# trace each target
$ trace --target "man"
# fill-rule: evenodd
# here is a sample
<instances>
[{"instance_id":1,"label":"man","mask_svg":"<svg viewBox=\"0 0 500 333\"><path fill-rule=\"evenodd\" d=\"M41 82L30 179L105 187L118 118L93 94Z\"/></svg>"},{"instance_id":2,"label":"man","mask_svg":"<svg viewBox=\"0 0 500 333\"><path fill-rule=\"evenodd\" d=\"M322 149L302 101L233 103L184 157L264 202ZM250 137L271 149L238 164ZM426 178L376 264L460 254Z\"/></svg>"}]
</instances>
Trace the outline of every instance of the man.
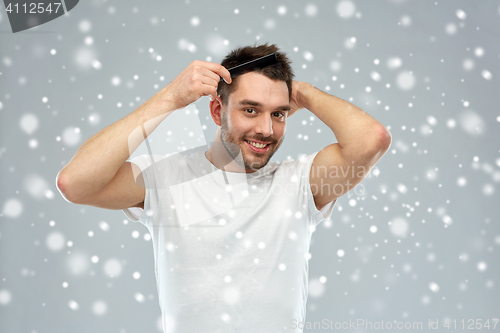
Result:
<instances>
[{"instance_id":1,"label":"man","mask_svg":"<svg viewBox=\"0 0 500 333\"><path fill-rule=\"evenodd\" d=\"M310 84L293 80L293 73L288 58L273 44L239 48L233 51L219 64L200 61L193 62L169 84L133 112L87 140L58 175L57 186L69 202L111 209L122 209L130 220L139 221L148 227L153 239L156 275L164 330L170 332L263 332L300 331L296 324L304 321L307 292L309 242L315 226L330 216L336 200L359 183L389 148L391 137L385 127L356 106L318 90ZM208 150L157 159L144 155L127 162L132 152L169 114L198 100L202 96L211 96L210 115L218 127L214 141ZM333 131L339 141L296 161L268 162L283 141L288 117L303 107L309 110ZM277 55L277 63L260 68L256 67L233 79L227 69L272 53Z\"/></svg>"}]
</instances>

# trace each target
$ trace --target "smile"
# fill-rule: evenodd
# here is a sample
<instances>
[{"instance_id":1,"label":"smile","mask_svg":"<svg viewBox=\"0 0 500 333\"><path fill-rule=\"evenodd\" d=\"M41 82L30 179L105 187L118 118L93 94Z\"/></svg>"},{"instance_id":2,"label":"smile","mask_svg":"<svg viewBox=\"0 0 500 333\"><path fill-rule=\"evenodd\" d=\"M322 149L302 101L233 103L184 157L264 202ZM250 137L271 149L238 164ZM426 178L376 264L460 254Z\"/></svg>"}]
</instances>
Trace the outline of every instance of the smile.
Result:
<instances>
[{"instance_id":1,"label":"smile","mask_svg":"<svg viewBox=\"0 0 500 333\"><path fill-rule=\"evenodd\" d=\"M252 150L259 153L263 153L268 151L269 147L270 144L264 144L252 141L245 140L245 141Z\"/></svg>"}]
</instances>

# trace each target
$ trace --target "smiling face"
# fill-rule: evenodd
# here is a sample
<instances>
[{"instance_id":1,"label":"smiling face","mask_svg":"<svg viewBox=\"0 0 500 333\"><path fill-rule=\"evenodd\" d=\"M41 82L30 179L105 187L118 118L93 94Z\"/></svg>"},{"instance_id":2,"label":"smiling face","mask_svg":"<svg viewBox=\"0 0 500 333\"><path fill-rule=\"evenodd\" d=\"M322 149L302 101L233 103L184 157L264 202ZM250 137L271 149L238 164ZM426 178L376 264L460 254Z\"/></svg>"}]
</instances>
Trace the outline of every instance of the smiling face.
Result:
<instances>
[{"instance_id":1,"label":"smiling face","mask_svg":"<svg viewBox=\"0 0 500 333\"><path fill-rule=\"evenodd\" d=\"M220 140L232 159L237 161L237 155L241 152L246 172L253 172L265 166L282 143L286 129L287 114L289 109L289 93L285 81L272 80L263 75L256 72L250 72L238 77L237 89L229 95L226 105L220 104ZM213 119L218 123L217 119Z\"/></svg>"}]
</instances>

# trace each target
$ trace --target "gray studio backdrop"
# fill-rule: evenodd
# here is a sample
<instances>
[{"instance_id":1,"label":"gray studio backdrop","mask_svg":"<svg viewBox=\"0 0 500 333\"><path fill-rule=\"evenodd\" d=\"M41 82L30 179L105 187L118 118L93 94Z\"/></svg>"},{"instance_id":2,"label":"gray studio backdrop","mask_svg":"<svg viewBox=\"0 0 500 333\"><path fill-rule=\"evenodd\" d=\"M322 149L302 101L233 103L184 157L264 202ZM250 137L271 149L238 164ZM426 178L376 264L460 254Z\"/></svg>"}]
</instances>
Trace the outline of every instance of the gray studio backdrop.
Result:
<instances>
[{"instance_id":1,"label":"gray studio backdrop","mask_svg":"<svg viewBox=\"0 0 500 333\"><path fill-rule=\"evenodd\" d=\"M387 331L421 322L424 328L415 331L445 331L444 324L449 319L452 332L481 327L485 331L500 331L495 319L500 317L499 267L500 119L500 1L385 0L375 1L166 1L92 0L82 1L66 15L38 27L12 34L4 6L0 11L0 184L0 333L117 332L157 332L161 330L151 239L145 226L127 221L123 212L69 204L61 197L55 185L56 175L85 140L135 109L169 82L194 59L218 62L233 47L261 42L277 43L293 60L296 79L310 82L319 88L359 106L390 129L393 139L391 148L357 190L339 199L330 221L319 224L312 237L307 322L328 324L305 332L340 330L358 332ZM154 154L169 154L207 144L213 140L215 126L207 113L208 98L202 98L187 110L168 117L149 139ZM306 109L289 118L286 139L273 161L313 153L336 140L332 132ZM346 327L349 322L370 321L374 329L363 325ZM438 330L427 329L429 321L439 324ZM147 152L144 143L133 155Z\"/></svg>"}]
</instances>

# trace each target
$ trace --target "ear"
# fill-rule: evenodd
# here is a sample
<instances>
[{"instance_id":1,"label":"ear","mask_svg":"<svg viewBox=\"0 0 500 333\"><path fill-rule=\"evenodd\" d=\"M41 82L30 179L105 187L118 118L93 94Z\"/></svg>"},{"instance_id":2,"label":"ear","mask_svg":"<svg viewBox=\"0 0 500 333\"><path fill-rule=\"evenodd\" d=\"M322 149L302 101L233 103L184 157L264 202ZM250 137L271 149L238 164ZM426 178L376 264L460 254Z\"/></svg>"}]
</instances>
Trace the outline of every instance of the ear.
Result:
<instances>
[{"instance_id":1,"label":"ear","mask_svg":"<svg viewBox=\"0 0 500 333\"><path fill-rule=\"evenodd\" d=\"M209 106L210 110L210 114L214 122L217 126L221 126L221 122L222 102L220 98L221 97L216 97L214 100L210 101Z\"/></svg>"}]
</instances>

